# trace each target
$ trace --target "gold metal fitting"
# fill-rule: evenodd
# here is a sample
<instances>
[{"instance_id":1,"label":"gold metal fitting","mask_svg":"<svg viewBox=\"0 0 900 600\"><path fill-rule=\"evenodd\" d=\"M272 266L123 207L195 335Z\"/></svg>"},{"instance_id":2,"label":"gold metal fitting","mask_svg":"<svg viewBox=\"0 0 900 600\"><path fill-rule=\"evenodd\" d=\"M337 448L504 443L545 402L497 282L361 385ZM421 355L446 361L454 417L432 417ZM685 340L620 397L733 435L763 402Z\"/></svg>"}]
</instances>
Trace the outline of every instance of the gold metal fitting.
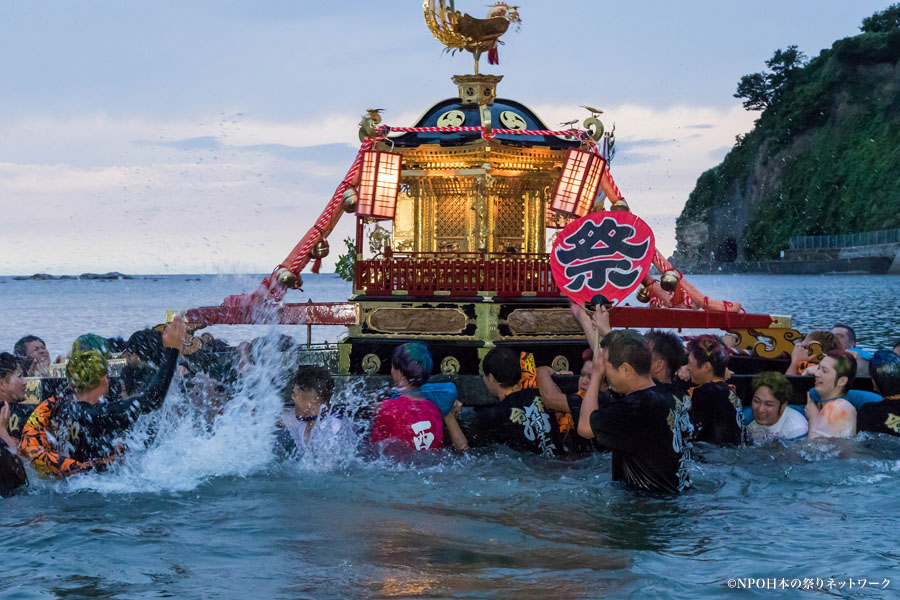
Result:
<instances>
[{"instance_id":1,"label":"gold metal fitting","mask_svg":"<svg viewBox=\"0 0 900 600\"><path fill-rule=\"evenodd\" d=\"M640 286L636 294L636 298L639 302L644 303L648 303L650 300L650 296L649 291L645 286Z\"/></svg>"},{"instance_id":2,"label":"gold metal fitting","mask_svg":"<svg viewBox=\"0 0 900 600\"><path fill-rule=\"evenodd\" d=\"M366 114L362 116L361 122L359 124L359 137L360 141L364 141L367 138L374 137L377 133L382 119L379 113L384 109L367 109Z\"/></svg>"},{"instance_id":3,"label":"gold metal fitting","mask_svg":"<svg viewBox=\"0 0 900 600\"><path fill-rule=\"evenodd\" d=\"M281 267L276 272L276 279L282 286L288 289L299 289L302 285L302 276L285 267Z\"/></svg>"},{"instance_id":4,"label":"gold metal fitting","mask_svg":"<svg viewBox=\"0 0 900 600\"><path fill-rule=\"evenodd\" d=\"M676 288L680 280L680 276L677 271L669 270L663 274L660 280L660 285L662 289L668 292L673 292Z\"/></svg>"},{"instance_id":5,"label":"gold metal fitting","mask_svg":"<svg viewBox=\"0 0 900 600\"><path fill-rule=\"evenodd\" d=\"M329 244L326 239L321 239L315 243L310 253L311 257L314 259L321 259L327 257L329 253Z\"/></svg>"},{"instance_id":6,"label":"gold metal fitting","mask_svg":"<svg viewBox=\"0 0 900 600\"><path fill-rule=\"evenodd\" d=\"M351 188L347 188L344 192L342 198L342 208L347 213L354 213L356 209L358 195L355 189Z\"/></svg>"},{"instance_id":7,"label":"gold metal fitting","mask_svg":"<svg viewBox=\"0 0 900 600\"><path fill-rule=\"evenodd\" d=\"M622 199L612 204L611 209L613 211L619 211L630 212L630 208L627 202L623 199Z\"/></svg>"}]
</instances>

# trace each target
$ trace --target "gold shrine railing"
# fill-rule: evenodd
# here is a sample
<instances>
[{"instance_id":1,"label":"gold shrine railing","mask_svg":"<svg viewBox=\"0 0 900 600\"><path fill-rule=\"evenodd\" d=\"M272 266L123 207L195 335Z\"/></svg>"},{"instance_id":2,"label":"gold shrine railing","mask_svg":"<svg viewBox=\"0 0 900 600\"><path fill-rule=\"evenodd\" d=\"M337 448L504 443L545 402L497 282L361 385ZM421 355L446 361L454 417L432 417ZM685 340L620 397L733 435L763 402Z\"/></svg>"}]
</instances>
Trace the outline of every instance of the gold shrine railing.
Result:
<instances>
[{"instance_id":1,"label":"gold shrine railing","mask_svg":"<svg viewBox=\"0 0 900 600\"><path fill-rule=\"evenodd\" d=\"M549 255L540 253L434 252L406 253L393 252L388 248L383 256L365 260L358 260L355 265L355 288L368 295L391 295L404 292L409 296L447 295L452 296L477 296L479 292L494 292L499 296L542 296L559 297L560 293L551 275Z\"/></svg>"}]
</instances>

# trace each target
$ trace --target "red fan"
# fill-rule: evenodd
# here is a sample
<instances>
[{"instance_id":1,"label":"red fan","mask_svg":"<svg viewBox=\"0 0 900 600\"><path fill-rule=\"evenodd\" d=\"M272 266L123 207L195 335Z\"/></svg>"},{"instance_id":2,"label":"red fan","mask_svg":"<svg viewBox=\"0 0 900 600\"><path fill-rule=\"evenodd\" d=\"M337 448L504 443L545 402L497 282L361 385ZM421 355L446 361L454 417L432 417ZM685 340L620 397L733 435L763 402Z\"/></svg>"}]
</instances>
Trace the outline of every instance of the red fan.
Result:
<instances>
[{"instance_id":1,"label":"red fan","mask_svg":"<svg viewBox=\"0 0 900 600\"><path fill-rule=\"evenodd\" d=\"M645 222L630 212L620 211L606 211L589 214L569 224L558 235L551 252L551 268L554 280L563 293L577 303L604 304L620 301L629 295L640 284L650 267L655 251L655 240L652 230Z\"/></svg>"}]
</instances>

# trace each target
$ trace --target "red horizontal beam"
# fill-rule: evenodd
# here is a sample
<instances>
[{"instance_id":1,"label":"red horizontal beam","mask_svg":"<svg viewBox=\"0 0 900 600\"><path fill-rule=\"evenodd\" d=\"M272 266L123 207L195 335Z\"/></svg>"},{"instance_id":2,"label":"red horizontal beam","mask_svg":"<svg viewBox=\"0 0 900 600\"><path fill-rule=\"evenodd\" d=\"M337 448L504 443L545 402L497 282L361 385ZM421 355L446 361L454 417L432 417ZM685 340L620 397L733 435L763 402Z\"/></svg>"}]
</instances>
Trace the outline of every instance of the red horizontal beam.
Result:
<instances>
[{"instance_id":1,"label":"red horizontal beam","mask_svg":"<svg viewBox=\"0 0 900 600\"><path fill-rule=\"evenodd\" d=\"M189 323L202 323L206 325L223 324L287 324L310 325L338 325L349 326L358 324L358 306L353 303L327 302L323 303L313 303L298 303L267 307L245 306L215 306L199 307L186 311L185 318Z\"/></svg>"},{"instance_id":2,"label":"red horizontal beam","mask_svg":"<svg viewBox=\"0 0 900 600\"><path fill-rule=\"evenodd\" d=\"M613 327L636 328L712 329L765 329L773 327L772 315L743 313L731 313L686 309L620 306L612 309L610 313L610 322Z\"/></svg>"}]
</instances>

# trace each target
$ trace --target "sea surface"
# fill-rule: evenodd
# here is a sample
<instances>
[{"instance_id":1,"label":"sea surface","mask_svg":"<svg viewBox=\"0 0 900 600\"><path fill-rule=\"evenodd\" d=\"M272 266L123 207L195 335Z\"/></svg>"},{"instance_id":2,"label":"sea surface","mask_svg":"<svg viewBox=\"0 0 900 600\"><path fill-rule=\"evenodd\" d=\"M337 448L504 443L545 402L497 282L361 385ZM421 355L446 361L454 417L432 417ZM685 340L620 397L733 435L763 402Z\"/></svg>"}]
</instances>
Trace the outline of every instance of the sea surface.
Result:
<instances>
[{"instance_id":1,"label":"sea surface","mask_svg":"<svg viewBox=\"0 0 900 600\"><path fill-rule=\"evenodd\" d=\"M367 453L363 440L321 438L297 460L281 461L272 458L272 426L282 406L264 365L212 423L173 392L157 416L158 434L147 438L144 421L138 423L126 461L106 473L75 476L64 482L33 480L28 492L0 502L3 568L1 598L444 598L635 598L810 597L895 598L900 592L900 549L897 545L897 499L900 495L900 439L862 434L856 439L723 449L699 446L699 459L690 466L694 489L676 498L635 494L610 481L610 457L602 454L578 461L550 460L497 448L401 463ZM260 276L184 275L112 281L19 281L0 277L0 349L8 351L20 336L33 333L45 339L52 355L64 354L76 336L85 332L127 337L132 331L164 321L165 310L218 304L225 295L256 289ZM691 281L711 297L742 302L749 312L790 314L801 332L845 322L856 327L861 348L878 349L900 337L900 276L691 276ZM292 292L287 301L346 300L351 287L333 275L305 276L305 292ZM216 327L209 331L231 343L279 331L306 340L306 327ZM314 341L337 341L341 329L321 327L313 330ZM748 578L790 589L742 590Z\"/></svg>"}]
</instances>

